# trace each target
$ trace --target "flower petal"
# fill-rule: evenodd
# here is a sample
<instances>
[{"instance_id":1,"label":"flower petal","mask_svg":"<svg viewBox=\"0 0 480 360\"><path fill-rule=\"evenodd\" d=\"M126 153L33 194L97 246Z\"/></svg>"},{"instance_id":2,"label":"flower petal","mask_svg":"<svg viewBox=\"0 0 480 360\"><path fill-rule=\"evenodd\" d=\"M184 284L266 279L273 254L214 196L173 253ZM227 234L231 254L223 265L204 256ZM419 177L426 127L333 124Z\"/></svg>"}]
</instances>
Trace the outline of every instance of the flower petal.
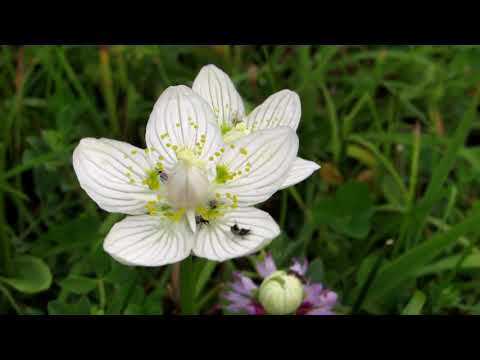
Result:
<instances>
[{"instance_id":1,"label":"flower petal","mask_svg":"<svg viewBox=\"0 0 480 360\"><path fill-rule=\"evenodd\" d=\"M214 65L207 65L202 68L195 79L192 87L194 91L200 95L209 103L217 117L219 126L225 123L231 125L234 119L242 119L245 115L243 102L233 83L227 74Z\"/></svg>"},{"instance_id":2,"label":"flower petal","mask_svg":"<svg viewBox=\"0 0 480 360\"><path fill-rule=\"evenodd\" d=\"M272 255L270 254L272 253L268 253L263 260L256 263L256 269L259 275L263 278L265 278L272 273L278 270L277 269L277 268Z\"/></svg>"},{"instance_id":3,"label":"flower petal","mask_svg":"<svg viewBox=\"0 0 480 360\"><path fill-rule=\"evenodd\" d=\"M227 212L220 218L202 226L197 230L193 250L194 255L216 261L225 261L230 259L247 255L260 248L265 246L281 233L277 224L268 213L255 208L238 208ZM239 228L251 230L249 234L244 236L234 235L231 230L231 227L236 224Z\"/></svg>"},{"instance_id":4,"label":"flower petal","mask_svg":"<svg viewBox=\"0 0 480 360\"><path fill-rule=\"evenodd\" d=\"M299 183L307 178L313 174L316 170L321 169L319 165L312 161L305 160L299 157L297 157L294 162L292 166L288 172L284 181L281 185L279 189L281 190Z\"/></svg>"},{"instance_id":5,"label":"flower petal","mask_svg":"<svg viewBox=\"0 0 480 360\"><path fill-rule=\"evenodd\" d=\"M331 316L338 315L330 310L330 309L320 307L322 308L315 308L305 314L306 315L313 315L322 316L320 315L327 316Z\"/></svg>"},{"instance_id":6,"label":"flower petal","mask_svg":"<svg viewBox=\"0 0 480 360\"><path fill-rule=\"evenodd\" d=\"M228 291L221 294L221 297L228 301L232 302L230 303L235 303L242 306L249 305L251 301L252 300L248 298L237 292L233 291Z\"/></svg>"},{"instance_id":7,"label":"flower petal","mask_svg":"<svg viewBox=\"0 0 480 360\"><path fill-rule=\"evenodd\" d=\"M160 266L180 261L188 257L191 251L193 240L193 236L184 221L174 222L156 216L144 215L139 216L130 216L115 224L110 231L105 240L103 246L106 252L118 261L128 265L147 266Z\"/></svg>"},{"instance_id":8,"label":"flower petal","mask_svg":"<svg viewBox=\"0 0 480 360\"><path fill-rule=\"evenodd\" d=\"M242 295L249 297L251 297L254 290L258 288L256 284L248 277L244 275L239 272L234 272L233 274L233 278L234 280L230 285L233 291Z\"/></svg>"},{"instance_id":9,"label":"flower petal","mask_svg":"<svg viewBox=\"0 0 480 360\"><path fill-rule=\"evenodd\" d=\"M73 153L73 166L81 186L94 201L103 209L107 211L134 215L146 213L145 205L148 201L155 200L157 194L143 183L148 171L152 168L143 150L123 142L107 139L83 138Z\"/></svg>"},{"instance_id":10,"label":"flower petal","mask_svg":"<svg viewBox=\"0 0 480 360\"><path fill-rule=\"evenodd\" d=\"M251 206L265 201L278 190L297 155L298 149L298 138L294 131L286 126L273 129L262 130L244 137L227 147L224 155L219 158L218 163L227 167L229 174L235 174L233 178L217 185L216 191L221 194L234 194L238 199L238 206Z\"/></svg>"},{"instance_id":11,"label":"flower petal","mask_svg":"<svg viewBox=\"0 0 480 360\"><path fill-rule=\"evenodd\" d=\"M304 285L305 297L304 301L308 303L311 306L318 306L323 305L322 299L320 297L321 294L324 289L323 285L319 283L314 283L310 284Z\"/></svg>"},{"instance_id":12,"label":"flower petal","mask_svg":"<svg viewBox=\"0 0 480 360\"><path fill-rule=\"evenodd\" d=\"M230 303L225 306L225 310L232 313L245 313L249 315L258 315L262 313L263 309L259 308L259 305L252 300L242 296L242 295L231 292L227 292L222 294L221 295L221 299L222 298Z\"/></svg>"},{"instance_id":13,"label":"flower petal","mask_svg":"<svg viewBox=\"0 0 480 360\"><path fill-rule=\"evenodd\" d=\"M196 231L196 226L195 211L192 209L187 209L186 213L185 214L188 224L192 232L195 233Z\"/></svg>"},{"instance_id":14,"label":"flower petal","mask_svg":"<svg viewBox=\"0 0 480 360\"><path fill-rule=\"evenodd\" d=\"M301 115L301 106L300 99L297 93L285 89L274 94L269 97L260 105L253 110L244 120L248 127L249 128L254 131L281 126L287 126L296 131L298 127Z\"/></svg>"},{"instance_id":15,"label":"flower petal","mask_svg":"<svg viewBox=\"0 0 480 360\"><path fill-rule=\"evenodd\" d=\"M155 104L148 121L146 133L146 142L149 149L153 148L152 155L155 161L160 155L167 170L171 168L177 160L176 151L186 148L195 152L200 160L205 160L216 152L223 142L221 138L220 130L216 125L215 116L208 103L192 90L185 86L171 86L164 91Z\"/></svg>"},{"instance_id":16,"label":"flower petal","mask_svg":"<svg viewBox=\"0 0 480 360\"><path fill-rule=\"evenodd\" d=\"M293 259L293 264L289 269L294 272L302 276L305 276L307 272L308 268L308 263L307 259L304 259L303 262L297 259Z\"/></svg>"}]
</instances>

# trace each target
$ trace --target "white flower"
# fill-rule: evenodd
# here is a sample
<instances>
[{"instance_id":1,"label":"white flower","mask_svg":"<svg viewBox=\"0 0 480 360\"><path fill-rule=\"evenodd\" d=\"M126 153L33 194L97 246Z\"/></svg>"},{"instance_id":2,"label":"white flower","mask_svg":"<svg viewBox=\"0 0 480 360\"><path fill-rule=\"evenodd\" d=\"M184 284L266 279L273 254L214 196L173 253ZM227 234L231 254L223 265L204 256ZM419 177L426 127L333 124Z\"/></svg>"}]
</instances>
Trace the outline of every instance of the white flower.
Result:
<instances>
[{"instance_id":1,"label":"white flower","mask_svg":"<svg viewBox=\"0 0 480 360\"><path fill-rule=\"evenodd\" d=\"M278 235L280 230L268 213L252 207L266 200L278 190L296 157L298 149L298 137L288 126L255 132L228 144L224 143L213 112L207 102L186 86L174 86L164 91L155 104L147 125L146 136L147 149L142 149L116 140L86 138L81 140L73 155L73 165L81 186L103 210L131 215L114 225L104 241L104 249L118 261L128 265L159 266L184 260L191 253L212 260L221 261L250 254L262 248Z\"/></svg>"},{"instance_id":2,"label":"white flower","mask_svg":"<svg viewBox=\"0 0 480 360\"><path fill-rule=\"evenodd\" d=\"M202 68L194 81L192 89L203 97L210 105L215 113L217 122L221 130L224 141L229 143L251 133L265 129L271 129L282 126L287 126L296 131L300 122L301 112L301 106L299 97L295 92L288 90L282 90L270 96L246 117L242 99L228 75L214 65L207 65ZM316 163L297 157L290 169L280 188L281 189L294 185L304 180L321 167Z\"/></svg>"}]
</instances>

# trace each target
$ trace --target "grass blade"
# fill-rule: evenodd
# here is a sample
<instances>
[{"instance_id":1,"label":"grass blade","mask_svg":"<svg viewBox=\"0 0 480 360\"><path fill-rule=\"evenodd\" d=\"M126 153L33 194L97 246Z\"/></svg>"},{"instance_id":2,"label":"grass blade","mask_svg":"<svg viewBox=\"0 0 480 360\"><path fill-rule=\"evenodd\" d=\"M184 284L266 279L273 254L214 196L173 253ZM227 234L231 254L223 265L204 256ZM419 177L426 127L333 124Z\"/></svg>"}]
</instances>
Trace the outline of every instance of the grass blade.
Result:
<instances>
[{"instance_id":1,"label":"grass blade","mask_svg":"<svg viewBox=\"0 0 480 360\"><path fill-rule=\"evenodd\" d=\"M426 297L424 293L418 290L416 290L412 297L410 301L404 309L402 313L402 315L421 315L421 312L426 301Z\"/></svg>"},{"instance_id":2,"label":"grass blade","mask_svg":"<svg viewBox=\"0 0 480 360\"><path fill-rule=\"evenodd\" d=\"M205 263L203 264L198 276L195 292L195 297L198 298L201 294L203 290L211 276L217 264L216 262L208 260L205 260Z\"/></svg>"},{"instance_id":3,"label":"grass blade","mask_svg":"<svg viewBox=\"0 0 480 360\"><path fill-rule=\"evenodd\" d=\"M455 243L460 237L473 230L479 231L478 224L480 221L480 205L478 202L467 218L462 222L452 227L447 231L443 233L438 233L426 241L401 255L390 263L382 267L378 275L372 285L368 296L368 300L376 300L387 294L405 281L414 277L419 269L427 265L447 248Z\"/></svg>"},{"instance_id":4,"label":"grass blade","mask_svg":"<svg viewBox=\"0 0 480 360\"><path fill-rule=\"evenodd\" d=\"M439 199L442 194L442 188L456 161L458 153L463 146L472 126L477 114L477 108L479 101L479 92L477 91L474 98L459 125L449 144L446 152L442 159L434 169L431 178L424 196L412 214L409 229L409 233L413 238L415 243L418 242L422 230L427 220L427 217L435 204Z\"/></svg>"}]
</instances>

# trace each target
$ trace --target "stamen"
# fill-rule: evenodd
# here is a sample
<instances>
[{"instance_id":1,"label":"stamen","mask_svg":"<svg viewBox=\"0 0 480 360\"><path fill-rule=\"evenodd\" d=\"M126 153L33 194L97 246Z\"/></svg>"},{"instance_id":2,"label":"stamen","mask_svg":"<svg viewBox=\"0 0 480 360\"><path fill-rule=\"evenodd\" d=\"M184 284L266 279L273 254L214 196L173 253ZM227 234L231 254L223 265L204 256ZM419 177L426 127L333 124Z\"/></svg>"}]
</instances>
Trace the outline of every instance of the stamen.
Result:
<instances>
[{"instance_id":1,"label":"stamen","mask_svg":"<svg viewBox=\"0 0 480 360\"><path fill-rule=\"evenodd\" d=\"M161 171L159 174L160 178L164 184L165 183L168 181L168 174L165 172Z\"/></svg>"}]
</instances>

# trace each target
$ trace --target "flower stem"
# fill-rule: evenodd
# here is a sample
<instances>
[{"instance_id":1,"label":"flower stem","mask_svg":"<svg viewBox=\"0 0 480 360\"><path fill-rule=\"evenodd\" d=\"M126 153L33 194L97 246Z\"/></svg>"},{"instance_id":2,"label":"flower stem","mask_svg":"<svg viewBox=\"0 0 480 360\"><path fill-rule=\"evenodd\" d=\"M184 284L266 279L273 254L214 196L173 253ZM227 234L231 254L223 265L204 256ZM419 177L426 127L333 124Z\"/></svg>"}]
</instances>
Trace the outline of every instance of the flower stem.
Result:
<instances>
[{"instance_id":1,"label":"flower stem","mask_svg":"<svg viewBox=\"0 0 480 360\"><path fill-rule=\"evenodd\" d=\"M7 237L6 230L5 212L4 199L4 193L0 191L0 272L2 272L7 276L12 273L11 254L11 250L9 241ZM5 163L5 158L6 154L4 145L0 142L0 173L4 173Z\"/></svg>"},{"instance_id":2,"label":"flower stem","mask_svg":"<svg viewBox=\"0 0 480 360\"><path fill-rule=\"evenodd\" d=\"M361 310L361 308L370 288L378 273L383 263L386 259L388 255L391 251L391 245L388 241L380 252L378 257L372 267L368 275L366 280L362 286L356 299L352 307L351 314L357 314L357 312Z\"/></svg>"},{"instance_id":3,"label":"flower stem","mask_svg":"<svg viewBox=\"0 0 480 360\"><path fill-rule=\"evenodd\" d=\"M102 278L99 278L97 281L98 292L99 296L99 304L101 309L104 311L107 303L105 287L104 282Z\"/></svg>"},{"instance_id":4,"label":"flower stem","mask_svg":"<svg viewBox=\"0 0 480 360\"><path fill-rule=\"evenodd\" d=\"M194 262L191 256L186 259L180 264L180 299L181 311L183 315L195 315L197 312L195 292L196 288L196 281L197 277L194 270Z\"/></svg>"},{"instance_id":5,"label":"flower stem","mask_svg":"<svg viewBox=\"0 0 480 360\"><path fill-rule=\"evenodd\" d=\"M0 285L0 293L2 293L10 304L17 314L18 315L23 315L23 313L21 309L15 301L15 300L8 289L7 288Z\"/></svg>"},{"instance_id":6,"label":"flower stem","mask_svg":"<svg viewBox=\"0 0 480 360\"><path fill-rule=\"evenodd\" d=\"M111 130L114 134L119 134L119 127L115 101L115 96L113 87L112 74L111 70L110 61L109 51L107 46L101 46L99 51L100 65L100 72L102 83L103 90L103 94L105 101L110 122Z\"/></svg>"}]
</instances>

